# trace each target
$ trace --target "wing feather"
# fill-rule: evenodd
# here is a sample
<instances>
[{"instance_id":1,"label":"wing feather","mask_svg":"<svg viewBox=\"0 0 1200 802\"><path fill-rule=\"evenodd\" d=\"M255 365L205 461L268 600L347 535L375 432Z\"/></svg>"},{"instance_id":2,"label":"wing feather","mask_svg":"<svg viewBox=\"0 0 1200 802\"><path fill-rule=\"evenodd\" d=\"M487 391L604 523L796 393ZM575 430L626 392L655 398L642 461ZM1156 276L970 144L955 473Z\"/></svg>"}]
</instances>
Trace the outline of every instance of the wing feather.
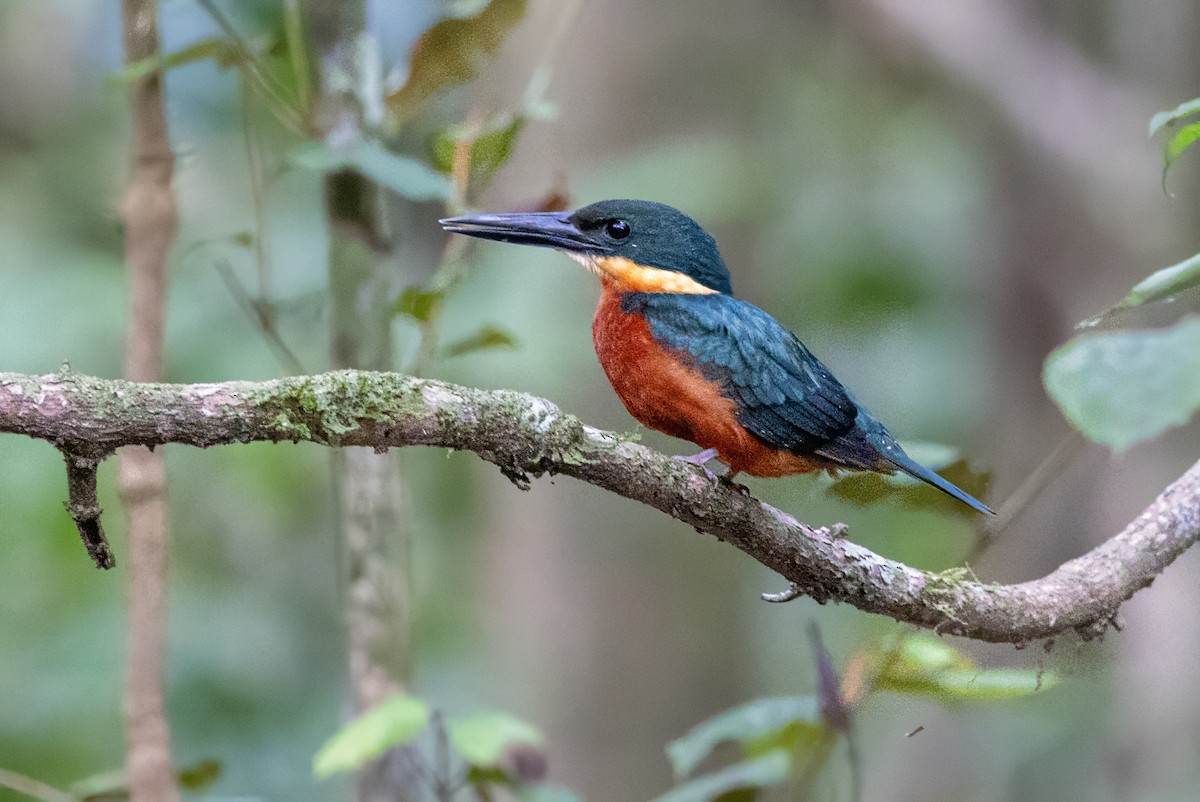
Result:
<instances>
[{"instance_id":1,"label":"wing feather","mask_svg":"<svg viewBox=\"0 0 1200 802\"><path fill-rule=\"evenodd\" d=\"M721 387L722 393L737 404L741 424L772 447L804 454L813 453L853 430L859 410L853 399L820 361L792 334L766 313L750 304L727 295L634 294L625 297L622 308L644 314L658 343L678 353Z\"/></svg>"}]
</instances>

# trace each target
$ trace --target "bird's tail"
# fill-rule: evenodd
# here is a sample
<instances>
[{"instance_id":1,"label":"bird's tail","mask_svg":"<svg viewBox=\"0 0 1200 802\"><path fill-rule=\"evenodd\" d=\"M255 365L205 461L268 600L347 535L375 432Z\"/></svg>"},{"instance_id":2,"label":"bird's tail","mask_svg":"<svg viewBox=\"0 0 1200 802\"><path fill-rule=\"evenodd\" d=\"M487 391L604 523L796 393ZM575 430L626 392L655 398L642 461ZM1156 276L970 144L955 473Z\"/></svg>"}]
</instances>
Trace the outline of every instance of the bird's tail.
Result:
<instances>
[{"instance_id":1,"label":"bird's tail","mask_svg":"<svg viewBox=\"0 0 1200 802\"><path fill-rule=\"evenodd\" d=\"M968 505L979 512L993 517L996 513L987 506L931 470L914 461L898 448L888 449L883 454L884 459L902 471L935 487L950 496Z\"/></svg>"}]
</instances>

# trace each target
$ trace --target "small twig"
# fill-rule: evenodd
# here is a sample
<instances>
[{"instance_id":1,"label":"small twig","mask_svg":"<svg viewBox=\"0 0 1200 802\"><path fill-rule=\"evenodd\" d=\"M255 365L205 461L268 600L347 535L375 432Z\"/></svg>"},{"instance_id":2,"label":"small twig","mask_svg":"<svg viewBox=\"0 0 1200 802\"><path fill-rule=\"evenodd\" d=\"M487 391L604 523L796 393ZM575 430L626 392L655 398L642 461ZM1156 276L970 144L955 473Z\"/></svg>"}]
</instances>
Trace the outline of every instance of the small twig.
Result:
<instances>
[{"instance_id":1,"label":"small twig","mask_svg":"<svg viewBox=\"0 0 1200 802\"><path fill-rule=\"evenodd\" d=\"M986 550L993 546L1009 528L1012 522L1046 491L1057 477L1078 458L1087 442L1080 433L1073 431L1061 439L1053 450L1004 502L997 511L995 518L981 523L978 537L970 552L964 558L965 563L977 562Z\"/></svg>"},{"instance_id":2,"label":"small twig","mask_svg":"<svg viewBox=\"0 0 1200 802\"><path fill-rule=\"evenodd\" d=\"M0 788L7 788L34 799L44 802L78 802L78 798L71 794L61 791L56 788L24 775L0 768Z\"/></svg>"},{"instance_id":3,"label":"small twig","mask_svg":"<svg viewBox=\"0 0 1200 802\"><path fill-rule=\"evenodd\" d=\"M243 139L247 160L247 170L254 214L254 230L252 239L258 276L258 297L264 301L270 296L270 260L268 252L268 236L265 209L265 183L260 139L253 125L253 111L250 99L251 91L248 78L242 73L239 95L241 102Z\"/></svg>"},{"instance_id":4,"label":"small twig","mask_svg":"<svg viewBox=\"0 0 1200 802\"><path fill-rule=\"evenodd\" d=\"M759 597L764 601L774 603L786 603L801 597L804 593L801 587L792 581L786 590L778 592L763 592Z\"/></svg>"},{"instance_id":5,"label":"small twig","mask_svg":"<svg viewBox=\"0 0 1200 802\"><path fill-rule=\"evenodd\" d=\"M270 311L270 304L267 300L256 301L250 294L234 273L226 260L218 260L215 264L215 268L231 294L260 331L277 360L286 372L297 375L307 372L299 359L284 340L275 325L275 316Z\"/></svg>"},{"instance_id":6,"label":"small twig","mask_svg":"<svg viewBox=\"0 0 1200 802\"><path fill-rule=\"evenodd\" d=\"M101 522L101 510L97 496L97 470L100 461L63 450L68 482L68 501L63 504L75 522L84 545L96 566L101 569L111 569L117 564L105 535Z\"/></svg>"},{"instance_id":7,"label":"small twig","mask_svg":"<svg viewBox=\"0 0 1200 802\"><path fill-rule=\"evenodd\" d=\"M271 76L263 69L253 51L229 19L212 0L197 0L198 4L203 8L228 38L241 57L245 72L251 77L280 121L294 132L302 135L306 134L306 125L301 113L286 97L285 92Z\"/></svg>"}]
</instances>

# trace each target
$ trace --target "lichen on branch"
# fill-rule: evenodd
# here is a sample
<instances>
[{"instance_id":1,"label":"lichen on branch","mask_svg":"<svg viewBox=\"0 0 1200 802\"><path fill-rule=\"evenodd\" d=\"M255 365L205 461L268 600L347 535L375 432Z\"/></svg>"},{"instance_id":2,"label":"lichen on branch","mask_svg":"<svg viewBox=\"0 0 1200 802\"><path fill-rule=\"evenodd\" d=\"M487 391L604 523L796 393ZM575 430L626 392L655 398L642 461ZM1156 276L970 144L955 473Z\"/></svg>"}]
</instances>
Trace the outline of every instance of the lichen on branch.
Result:
<instances>
[{"instance_id":1,"label":"lichen on branch","mask_svg":"<svg viewBox=\"0 0 1200 802\"><path fill-rule=\"evenodd\" d=\"M837 530L813 528L737 490L710 481L703 471L616 435L589 427L544 399L508 390L484 390L392 373L340 371L325 374L255 382L179 385L136 383L64 373L41 376L0 373L0 432L31 436L80 453L104 455L123 445L181 444L201 447L257 441L306 441L331 446L365 446L381 450L418 444L476 452L520 485L544 473L568 475L662 511L749 554L819 602L836 601L940 632L995 642L1023 643L1073 630L1091 638L1103 633L1123 602L1149 583L1200 536L1200 462L1193 466L1120 533L1040 579L1013 585L984 584L954 572L930 573L890 560L852 542Z\"/></svg>"}]
</instances>

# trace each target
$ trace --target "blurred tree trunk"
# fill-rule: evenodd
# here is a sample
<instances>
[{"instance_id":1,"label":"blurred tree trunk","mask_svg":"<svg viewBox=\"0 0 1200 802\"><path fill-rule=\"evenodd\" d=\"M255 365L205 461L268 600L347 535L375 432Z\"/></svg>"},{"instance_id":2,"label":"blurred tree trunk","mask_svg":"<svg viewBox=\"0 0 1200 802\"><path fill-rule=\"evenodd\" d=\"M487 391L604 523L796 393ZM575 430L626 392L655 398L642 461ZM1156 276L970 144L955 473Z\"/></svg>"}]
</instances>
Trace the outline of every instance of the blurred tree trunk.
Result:
<instances>
[{"instance_id":1,"label":"blurred tree trunk","mask_svg":"<svg viewBox=\"0 0 1200 802\"><path fill-rule=\"evenodd\" d=\"M332 459L340 532L349 574L346 589L349 670L355 712L371 709L390 695L402 691L407 667L407 584L402 561L407 517L399 468L394 456L359 448L335 449ZM391 303L392 287L385 195L381 188L355 170L342 170L326 176L325 203L330 233L329 286L331 309L331 367L388 371L394 368ZM361 137L362 111L353 93L344 88L358 81L355 53L358 40L367 27L366 0L337 3L309 0L306 5L306 17L320 68L320 92L316 108L316 134L334 149ZM417 752L395 749L367 765L359 775L359 799L363 802L388 802L419 798Z\"/></svg>"},{"instance_id":2,"label":"blurred tree trunk","mask_svg":"<svg viewBox=\"0 0 1200 802\"><path fill-rule=\"evenodd\" d=\"M128 516L129 587L126 681L124 707L127 736L126 766L132 802L171 802L179 798L172 767L169 733L164 711L162 666L166 617L167 538L164 452L138 447L122 449L119 464L120 494ZM134 83L130 92L133 127L133 166L121 211L125 229L125 250L130 296L124 376L132 381L161 380L167 257L177 231L177 208L172 186L174 158L168 138L161 71L154 71ZM157 57L160 48L155 0L124 0L122 11L127 64Z\"/></svg>"}]
</instances>

